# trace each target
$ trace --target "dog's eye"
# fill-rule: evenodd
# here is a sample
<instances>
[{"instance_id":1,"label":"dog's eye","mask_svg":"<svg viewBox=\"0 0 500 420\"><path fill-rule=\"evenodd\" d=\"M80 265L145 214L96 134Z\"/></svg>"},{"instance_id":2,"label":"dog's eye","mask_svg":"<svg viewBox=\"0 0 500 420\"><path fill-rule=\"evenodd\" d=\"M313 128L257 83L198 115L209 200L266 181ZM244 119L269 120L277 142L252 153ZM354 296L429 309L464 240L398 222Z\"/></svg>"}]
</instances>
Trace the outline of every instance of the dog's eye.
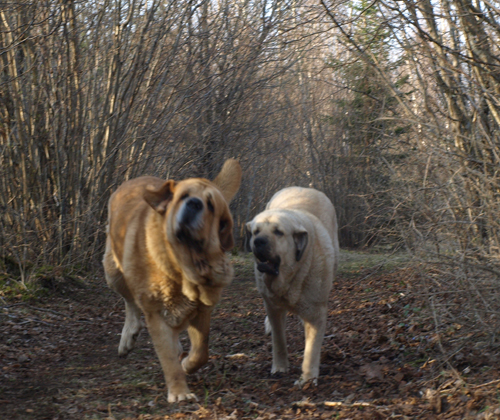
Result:
<instances>
[{"instance_id":1,"label":"dog's eye","mask_svg":"<svg viewBox=\"0 0 500 420\"><path fill-rule=\"evenodd\" d=\"M283 232L278 229L275 229L274 232L275 235L278 236L283 236L284 234Z\"/></svg>"},{"instance_id":2,"label":"dog's eye","mask_svg":"<svg viewBox=\"0 0 500 420\"><path fill-rule=\"evenodd\" d=\"M185 200L188 196L189 198L189 194L188 193L184 193L186 194L183 194L180 198L181 201Z\"/></svg>"},{"instance_id":3,"label":"dog's eye","mask_svg":"<svg viewBox=\"0 0 500 420\"><path fill-rule=\"evenodd\" d=\"M223 231L227 225L227 222L225 220L221 220L219 226L219 232Z\"/></svg>"},{"instance_id":4,"label":"dog's eye","mask_svg":"<svg viewBox=\"0 0 500 420\"><path fill-rule=\"evenodd\" d=\"M259 228L258 230L257 228L253 233L254 236L257 236L260 232Z\"/></svg>"},{"instance_id":5,"label":"dog's eye","mask_svg":"<svg viewBox=\"0 0 500 420\"><path fill-rule=\"evenodd\" d=\"M209 210L209 211L213 213L214 211L214 207L212 201L209 199L207 202L207 206Z\"/></svg>"}]
</instances>

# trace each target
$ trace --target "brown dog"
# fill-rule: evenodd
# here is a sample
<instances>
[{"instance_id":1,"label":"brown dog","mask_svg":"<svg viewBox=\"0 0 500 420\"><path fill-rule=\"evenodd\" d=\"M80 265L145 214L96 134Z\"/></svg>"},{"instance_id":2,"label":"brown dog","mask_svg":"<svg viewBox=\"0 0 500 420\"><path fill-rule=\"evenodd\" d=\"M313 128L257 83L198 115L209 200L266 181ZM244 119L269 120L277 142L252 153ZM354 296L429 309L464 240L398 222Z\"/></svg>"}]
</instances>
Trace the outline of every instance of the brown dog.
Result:
<instances>
[{"instance_id":1,"label":"brown dog","mask_svg":"<svg viewBox=\"0 0 500 420\"><path fill-rule=\"evenodd\" d=\"M141 177L123 183L110 197L106 249L103 261L107 283L125 299L126 316L119 347L119 355L126 355L134 347L135 341L142 327L141 312L145 315L146 324L162 366L168 390L168 402L197 398L188 389L185 372L192 373L207 362L210 320L212 309L219 299L223 287L231 283L233 271L225 252L234 246L232 230L233 223L228 204L238 190L241 179L241 168L237 160L229 159L213 182L202 178L193 178L178 182L151 177ZM191 344L189 355L180 362L179 333L187 328Z\"/></svg>"}]
</instances>

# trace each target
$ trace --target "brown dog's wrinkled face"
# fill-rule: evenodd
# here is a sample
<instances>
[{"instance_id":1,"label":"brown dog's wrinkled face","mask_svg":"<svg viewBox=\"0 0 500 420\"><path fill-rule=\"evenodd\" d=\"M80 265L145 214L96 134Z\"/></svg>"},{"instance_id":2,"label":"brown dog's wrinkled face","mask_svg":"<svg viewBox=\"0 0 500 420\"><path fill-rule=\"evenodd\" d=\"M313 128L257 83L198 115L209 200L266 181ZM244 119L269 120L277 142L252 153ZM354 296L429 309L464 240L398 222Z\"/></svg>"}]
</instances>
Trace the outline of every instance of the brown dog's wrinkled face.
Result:
<instances>
[{"instance_id":1,"label":"brown dog's wrinkled face","mask_svg":"<svg viewBox=\"0 0 500 420\"><path fill-rule=\"evenodd\" d=\"M194 178L177 182L170 180L166 181L159 190L148 190L145 196L146 201L159 213L165 216L168 240L172 243L177 243L186 247L191 251L198 253L214 254L230 250L235 245L232 233L233 222L228 205L219 189L206 179L200 178Z\"/></svg>"},{"instance_id":2,"label":"brown dog's wrinkled face","mask_svg":"<svg viewBox=\"0 0 500 420\"><path fill-rule=\"evenodd\" d=\"M300 261L307 245L308 237L307 232L300 227L294 226L282 212L278 211L268 210L256 216L252 221L247 223L247 250L253 253L255 257L258 271L273 277L279 277L281 266L292 267L296 261Z\"/></svg>"}]
</instances>

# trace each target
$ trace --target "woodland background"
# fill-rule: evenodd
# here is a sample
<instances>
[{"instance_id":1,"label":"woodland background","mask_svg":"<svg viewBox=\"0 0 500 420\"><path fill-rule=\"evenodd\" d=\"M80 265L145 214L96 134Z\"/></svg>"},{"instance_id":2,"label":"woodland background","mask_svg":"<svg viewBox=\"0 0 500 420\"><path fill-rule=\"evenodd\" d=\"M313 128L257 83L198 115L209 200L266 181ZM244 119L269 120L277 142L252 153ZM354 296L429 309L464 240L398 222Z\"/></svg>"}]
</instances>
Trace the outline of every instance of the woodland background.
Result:
<instances>
[{"instance_id":1,"label":"woodland background","mask_svg":"<svg viewBox=\"0 0 500 420\"><path fill-rule=\"evenodd\" d=\"M0 266L3 280L13 277L27 287L43 272L56 273L98 269L103 250L107 198L126 179L145 174L178 179L189 176L214 177L227 157L238 157L243 167L243 184L232 206L239 241L245 223L261 210L274 191L289 185L312 186L325 192L338 208L341 247L411 253L415 270L421 270L421 293L428 298L428 308L437 326L452 320L464 328L483 331L495 345L499 322L500 228L499 224L500 80L500 3L488 0L355 0L351 1L309 0L186 0L6 1L0 7Z\"/></svg>"}]
</instances>

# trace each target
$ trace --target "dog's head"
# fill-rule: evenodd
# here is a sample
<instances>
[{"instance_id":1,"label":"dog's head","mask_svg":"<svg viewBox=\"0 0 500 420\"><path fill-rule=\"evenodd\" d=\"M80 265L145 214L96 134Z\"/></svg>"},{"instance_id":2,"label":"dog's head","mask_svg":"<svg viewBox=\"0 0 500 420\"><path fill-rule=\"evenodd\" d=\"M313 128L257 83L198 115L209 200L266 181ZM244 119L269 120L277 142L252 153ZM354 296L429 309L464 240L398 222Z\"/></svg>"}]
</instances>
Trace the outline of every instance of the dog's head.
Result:
<instances>
[{"instance_id":1,"label":"dog's head","mask_svg":"<svg viewBox=\"0 0 500 420\"><path fill-rule=\"evenodd\" d=\"M228 159L219 174L213 182L203 178L192 178L177 182L173 180L168 180L159 188L147 187L144 197L151 207L165 219L168 241L188 249L190 253L204 254L209 260L217 254L232 249L234 245L233 231L233 221L228 204L236 193L239 187L241 179L241 167L235 159Z\"/></svg>"},{"instance_id":2,"label":"dog's head","mask_svg":"<svg viewBox=\"0 0 500 420\"><path fill-rule=\"evenodd\" d=\"M257 270L270 276L275 277L279 276L281 267L293 267L296 262L300 261L306 249L308 242L308 233L306 229L289 217L286 211L274 210L267 210L257 215L252 221L247 223L246 227L247 231L247 250L253 253L256 259Z\"/></svg>"}]
</instances>

